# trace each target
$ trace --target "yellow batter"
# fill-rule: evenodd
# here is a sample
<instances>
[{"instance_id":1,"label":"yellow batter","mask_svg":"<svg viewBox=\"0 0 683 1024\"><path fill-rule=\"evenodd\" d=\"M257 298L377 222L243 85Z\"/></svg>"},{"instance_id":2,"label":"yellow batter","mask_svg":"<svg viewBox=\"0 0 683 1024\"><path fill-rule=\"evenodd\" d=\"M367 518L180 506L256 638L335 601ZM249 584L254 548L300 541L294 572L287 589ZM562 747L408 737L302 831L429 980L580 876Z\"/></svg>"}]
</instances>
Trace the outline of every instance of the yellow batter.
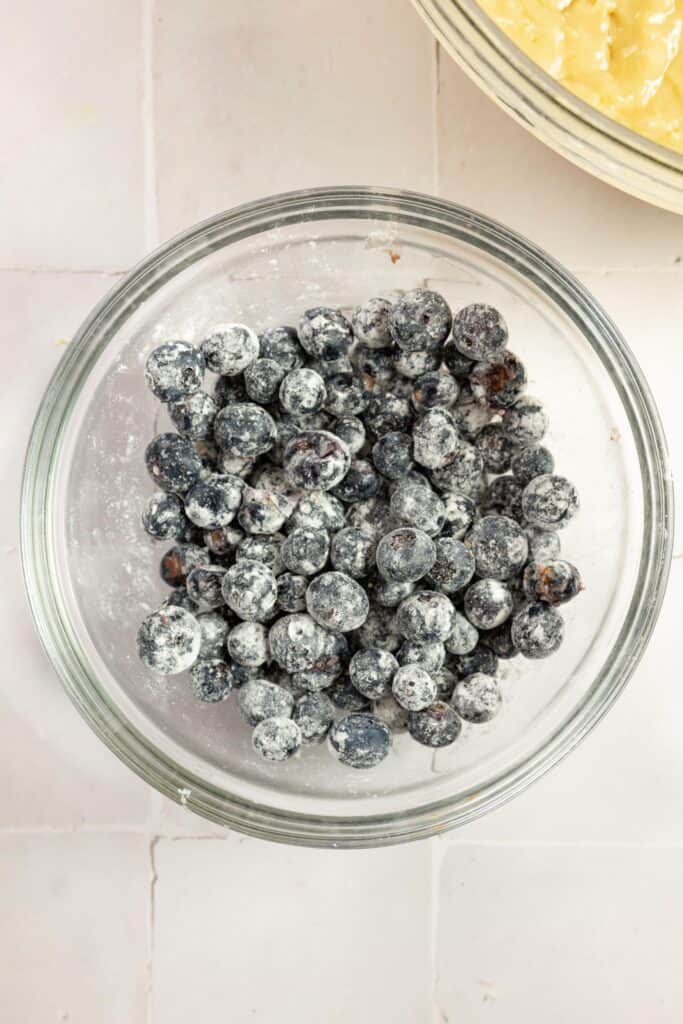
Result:
<instances>
[{"instance_id":1,"label":"yellow batter","mask_svg":"<svg viewBox=\"0 0 683 1024\"><path fill-rule=\"evenodd\" d=\"M481 5L493 20L543 69L580 97L614 119L661 144L683 153L683 50L681 37L683 22L683 0L480 0Z\"/></svg>"}]
</instances>

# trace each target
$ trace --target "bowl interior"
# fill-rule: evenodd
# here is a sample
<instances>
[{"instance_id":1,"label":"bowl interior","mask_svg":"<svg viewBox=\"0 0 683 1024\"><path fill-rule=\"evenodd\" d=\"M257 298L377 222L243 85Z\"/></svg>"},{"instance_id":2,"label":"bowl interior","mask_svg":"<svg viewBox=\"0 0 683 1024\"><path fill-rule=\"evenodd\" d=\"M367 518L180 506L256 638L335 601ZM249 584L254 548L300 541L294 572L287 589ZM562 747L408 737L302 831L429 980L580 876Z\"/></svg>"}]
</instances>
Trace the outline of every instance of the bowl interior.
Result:
<instances>
[{"instance_id":1,"label":"bowl interior","mask_svg":"<svg viewBox=\"0 0 683 1024\"><path fill-rule=\"evenodd\" d=\"M575 304L574 283L559 282L552 267L537 259L533 270L524 249L465 218L450 228L396 209L344 212L312 208L304 215L250 226L249 231L208 232L171 258L148 262L143 284L123 294L88 325L78 368L71 372L72 397L52 453L46 535L53 601L87 684L109 708L109 741L117 747L116 731L141 735L153 761L165 765L164 787L192 805L194 792L212 793L212 807L194 805L217 818L235 822L229 806L255 807L281 821L300 814L320 822L335 821L330 834L343 842L344 831L371 822L376 838L418 815L454 822L569 732L589 703L620 686L614 674L632 640L634 604L641 601L650 512L643 482L643 430L618 358L603 341ZM510 346L528 366L530 392L543 400L552 420L547 442L555 454L557 470L577 483L582 502L581 514L562 534L563 555L582 569L586 591L565 609L566 637L560 652L549 660L500 663L504 708L488 726L467 726L455 746L434 754L401 734L395 737L395 753L374 771L358 772L340 766L323 747L305 749L300 759L272 767L257 758L233 697L218 705L203 705L191 696L186 675L159 679L136 658L135 635L141 618L160 603L166 592L158 574L158 562L167 545L154 543L141 531L140 511L152 488L142 460L148 439L170 425L165 412L144 386L143 364L152 348L168 337L199 341L213 324L229 318L258 327L296 321L302 310L321 303L349 308L363 299L425 284L442 292L454 308L479 300L499 306L510 324Z\"/></svg>"}]
</instances>

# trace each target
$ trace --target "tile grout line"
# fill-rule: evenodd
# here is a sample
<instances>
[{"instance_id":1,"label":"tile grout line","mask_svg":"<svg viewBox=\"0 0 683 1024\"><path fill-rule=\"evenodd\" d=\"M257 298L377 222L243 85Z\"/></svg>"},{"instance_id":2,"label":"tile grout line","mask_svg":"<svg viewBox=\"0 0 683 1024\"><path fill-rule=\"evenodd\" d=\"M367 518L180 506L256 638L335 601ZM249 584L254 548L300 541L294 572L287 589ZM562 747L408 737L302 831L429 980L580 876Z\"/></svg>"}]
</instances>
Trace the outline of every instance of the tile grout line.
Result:
<instances>
[{"instance_id":1,"label":"tile grout line","mask_svg":"<svg viewBox=\"0 0 683 1024\"><path fill-rule=\"evenodd\" d=\"M144 203L144 228L145 246L148 252L159 245L156 151L155 146L154 89L153 66L154 20L155 0L142 0L142 29L143 81L142 110Z\"/></svg>"},{"instance_id":2,"label":"tile grout line","mask_svg":"<svg viewBox=\"0 0 683 1024\"><path fill-rule=\"evenodd\" d=\"M156 892L156 886L158 878L155 853L157 845L161 837L157 835L151 835L149 845L149 858L150 874L148 900L147 929L146 994L146 1010L147 1024L152 1024L153 1014L152 996L153 992L153 975L155 942Z\"/></svg>"},{"instance_id":3,"label":"tile grout line","mask_svg":"<svg viewBox=\"0 0 683 1024\"><path fill-rule=\"evenodd\" d=\"M432 102L432 131L433 135L432 146L433 174L433 187L435 196L439 195L440 176L439 157L439 117L440 65L440 43L434 38L432 54L432 87L433 91Z\"/></svg>"}]
</instances>

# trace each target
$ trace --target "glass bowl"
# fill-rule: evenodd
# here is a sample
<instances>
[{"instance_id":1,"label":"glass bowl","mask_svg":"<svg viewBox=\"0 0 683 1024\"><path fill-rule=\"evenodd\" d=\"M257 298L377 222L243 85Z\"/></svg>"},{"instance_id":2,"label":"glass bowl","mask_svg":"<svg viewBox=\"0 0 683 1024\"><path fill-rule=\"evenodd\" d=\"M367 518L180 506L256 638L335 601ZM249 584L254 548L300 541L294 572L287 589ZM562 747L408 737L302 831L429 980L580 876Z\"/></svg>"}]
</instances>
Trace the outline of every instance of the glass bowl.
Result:
<instances>
[{"instance_id":1,"label":"glass bowl","mask_svg":"<svg viewBox=\"0 0 683 1024\"><path fill-rule=\"evenodd\" d=\"M446 50L481 89L538 138L591 174L639 198L676 212L683 212L683 155L649 140L604 115L577 97L546 73L520 50L492 21L475 0L411 0Z\"/></svg>"},{"instance_id":2,"label":"glass bowl","mask_svg":"<svg viewBox=\"0 0 683 1024\"><path fill-rule=\"evenodd\" d=\"M269 839L324 846L373 846L430 835L471 820L516 794L565 755L600 719L632 674L652 631L664 594L670 559L672 499L663 434L649 390L627 345L607 315L576 280L542 251L511 231L471 211L421 195L364 188L337 188L281 195L232 210L187 231L140 263L94 310L71 343L40 406L28 449L22 499L22 549L28 595L38 630L59 677L81 713L112 751L157 789L211 820ZM583 511L563 535L563 550L582 570L586 591L566 608L566 640L558 655L544 662L515 659L503 669L504 710L487 726L467 726L456 745L434 753L399 734L393 755L372 771L353 771L332 760L324 746L277 767L257 759L233 697L218 705L201 704L190 695L186 676L155 677L138 661L134 639L139 622L164 596L156 566L163 550L143 534L138 520L151 487L142 456L149 439L166 426L165 412L146 389L142 369L148 352L166 337L201 339L208 326L230 318L257 326L294 322L303 309L324 303L348 308L365 298L426 284L443 292L454 307L481 300L501 307L510 325L512 346L529 367L530 391L543 399L552 418L549 439L559 469L578 485Z\"/></svg>"}]
</instances>

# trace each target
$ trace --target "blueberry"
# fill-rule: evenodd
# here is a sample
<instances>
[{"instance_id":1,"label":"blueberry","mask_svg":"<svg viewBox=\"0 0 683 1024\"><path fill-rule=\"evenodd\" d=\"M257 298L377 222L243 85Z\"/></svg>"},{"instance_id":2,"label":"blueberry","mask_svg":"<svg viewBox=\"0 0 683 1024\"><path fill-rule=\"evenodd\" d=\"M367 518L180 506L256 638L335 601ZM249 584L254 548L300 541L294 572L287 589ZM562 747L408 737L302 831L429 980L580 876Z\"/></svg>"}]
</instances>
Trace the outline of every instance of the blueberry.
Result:
<instances>
[{"instance_id":1,"label":"blueberry","mask_svg":"<svg viewBox=\"0 0 683 1024\"><path fill-rule=\"evenodd\" d=\"M210 565L200 565L191 569L187 576L186 585L188 595L200 612L211 611L225 604L222 593L222 582L226 571L223 567Z\"/></svg>"},{"instance_id":2,"label":"blueberry","mask_svg":"<svg viewBox=\"0 0 683 1024\"><path fill-rule=\"evenodd\" d=\"M216 466L218 473L229 475L234 475L244 479L248 477L254 469L254 460L235 455L223 450L219 450Z\"/></svg>"},{"instance_id":3,"label":"blueberry","mask_svg":"<svg viewBox=\"0 0 683 1024\"><path fill-rule=\"evenodd\" d=\"M260 336L260 353L262 357L276 361L287 373L304 365L305 357L298 340L297 332L293 327L283 326L267 328Z\"/></svg>"},{"instance_id":4,"label":"blueberry","mask_svg":"<svg viewBox=\"0 0 683 1024\"><path fill-rule=\"evenodd\" d=\"M223 658L225 651L225 645L229 628L229 623L223 614L217 610L196 615L200 629L201 637L201 643L199 655L200 659L210 659Z\"/></svg>"},{"instance_id":5,"label":"blueberry","mask_svg":"<svg viewBox=\"0 0 683 1024\"><path fill-rule=\"evenodd\" d=\"M331 678L336 678L347 670L350 659L349 643L343 633L321 629L321 649L313 664L313 670Z\"/></svg>"},{"instance_id":6,"label":"blueberry","mask_svg":"<svg viewBox=\"0 0 683 1024\"><path fill-rule=\"evenodd\" d=\"M283 367L275 360L264 358L258 358L245 369L243 377L246 393L250 400L258 404L265 405L275 401L278 396L279 390L285 374Z\"/></svg>"},{"instance_id":7,"label":"blueberry","mask_svg":"<svg viewBox=\"0 0 683 1024\"><path fill-rule=\"evenodd\" d=\"M216 703L227 698L232 688L232 679L228 664L220 658L202 658L194 663L190 670L190 683L192 692L198 699L208 703Z\"/></svg>"},{"instance_id":8,"label":"blueberry","mask_svg":"<svg viewBox=\"0 0 683 1024\"><path fill-rule=\"evenodd\" d=\"M237 698L239 710L249 725L254 726L267 719L275 717L289 718L292 713L294 702L292 695L288 690L281 686L261 678L254 678L249 680L240 688Z\"/></svg>"},{"instance_id":9,"label":"blueberry","mask_svg":"<svg viewBox=\"0 0 683 1024\"><path fill-rule=\"evenodd\" d=\"M451 374L456 378L465 378L469 376L474 364L474 360L469 358L459 351L455 344L455 340L451 337L445 344L443 350L443 360L445 365Z\"/></svg>"},{"instance_id":10,"label":"blueberry","mask_svg":"<svg viewBox=\"0 0 683 1024\"><path fill-rule=\"evenodd\" d=\"M410 380L415 380L437 370L441 364L442 358L441 347L426 351L405 351L397 350L394 356L394 365L396 370L401 376Z\"/></svg>"},{"instance_id":11,"label":"blueberry","mask_svg":"<svg viewBox=\"0 0 683 1024\"><path fill-rule=\"evenodd\" d=\"M390 431L406 431L411 427L412 417L409 400L394 392L383 392L381 393L374 393L368 404L364 419L366 425L377 439Z\"/></svg>"},{"instance_id":12,"label":"blueberry","mask_svg":"<svg viewBox=\"0 0 683 1024\"><path fill-rule=\"evenodd\" d=\"M430 488L406 481L399 483L392 495L390 505L392 512L400 522L421 530L430 537L436 536L441 530L445 522L445 510L442 501Z\"/></svg>"},{"instance_id":13,"label":"blueberry","mask_svg":"<svg viewBox=\"0 0 683 1024\"><path fill-rule=\"evenodd\" d=\"M434 485L443 492L456 491L470 495L475 492L480 483L484 467L482 457L475 447L464 441L458 440L451 452L447 461L441 466L431 470L431 479Z\"/></svg>"},{"instance_id":14,"label":"blueberry","mask_svg":"<svg viewBox=\"0 0 683 1024\"><path fill-rule=\"evenodd\" d=\"M436 559L426 578L435 588L447 594L454 593L460 590L469 584L475 572L475 558L469 548L459 540L452 537L440 537L435 540Z\"/></svg>"},{"instance_id":15,"label":"blueberry","mask_svg":"<svg viewBox=\"0 0 683 1024\"><path fill-rule=\"evenodd\" d=\"M416 289L408 292L392 306L389 315L389 324L392 337L397 345L404 351L428 350L445 341L451 329L452 319L451 310L443 297L436 292L425 289Z\"/></svg>"},{"instance_id":16,"label":"blueberry","mask_svg":"<svg viewBox=\"0 0 683 1024\"><path fill-rule=\"evenodd\" d=\"M452 705L460 717L467 722L478 724L490 721L498 711L501 703L501 695L495 680L491 676L481 673L474 673L457 682L452 699Z\"/></svg>"},{"instance_id":17,"label":"blueberry","mask_svg":"<svg viewBox=\"0 0 683 1024\"><path fill-rule=\"evenodd\" d=\"M363 695L372 700L378 700L390 694L392 680L399 667L397 659L388 651L377 648L369 648L356 652L351 659L349 666L349 677L354 687Z\"/></svg>"},{"instance_id":18,"label":"blueberry","mask_svg":"<svg viewBox=\"0 0 683 1024\"><path fill-rule=\"evenodd\" d=\"M450 668L444 667L434 673L434 678L437 688L437 699L440 701L450 701L458 680L456 675Z\"/></svg>"},{"instance_id":19,"label":"blueberry","mask_svg":"<svg viewBox=\"0 0 683 1024\"><path fill-rule=\"evenodd\" d=\"M469 377L474 399L496 410L509 409L518 399L526 384L527 378L525 368L519 359L509 350L505 349L485 360L476 363Z\"/></svg>"},{"instance_id":20,"label":"blueberry","mask_svg":"<svg viewBox=\"0 0 683 1024\"><path fill-rule=\"evenodd\" d=\"M239 525L249 534L277 534L293 510L293 504L285 495L264 489L255 489L246 485L242 494L242 503L238 516Z\"/></svg>"},{"instance_id":21,"label":"blueberry","mask_svg":"<svg viewBox=\"0 0 683 1024\"><path fill-rule=\"evenodd\" d=\"M427 643L421 643L411 640L406 640L401 646L397 654L397 659L400 665L417 665L429 673L437 673L444 665L446 651L443 643L439 641Z\"/></svg>"},{"instance_id":22,"label":"blueberry","mask_svg":"<svg viewBox=\"0 0 683 1024\"><path fill-rule=\"evenodd\" d=\"M368 594L372 601L381 607L390 608L396 607L415 590L415 584L411 582L396 582L384 580L381 576L373 576L366 584Z\"/></svg>"},{"instance_id":23,"label":"blueberry","mask_svg":"<svg viewBox=\"0 0 683 1024\"><path fill-rule=\"evenodd\" d=\"M244 484L240 478L231 474L214 474L196 483L188 492L185 498L185 510L189 519L204 530L211 530L227 527L233 520L241 504Z\"/></svg>"},{"instance_id":24,"label":"blueberry","mask_svg":"<svg viewBox=\"0 0 683 1024\"><path fill-rule=\"evenodd\" d=\"M226 406L239 403L243 403L247 397L243 376L238 377L220 376L215 383L213 398L219 410Z\"/></svg>"},{"instance_id":25,"label":"blueberry","mask_svg":"<svg viewBox=\"0 0 683 1024\"><path fill-rule=\"evenodd\" d=\"M415 712L423 710L431 705L437 697L437 686L431 675L418 665L409 664L399 668L393 677L392 690L394 697L399 704L408 711Z\"/></svg>"},{"instance_id":26,"label":"blueberry","mask_svg":"<svg viewBox=\"0 0 683 1024\"><path fill-rule=\"evenodd\" d=\"M577 512L579 507L578 494L574 486L564 477L545 474L533 479L525 488L522 497L522 507L524 515L529 524L548 530L557 530L567 525Z\"/></svg>"},{"instance_id":27,"label":"blueberry","mask_svg":"<svg viewBox=\"0 0 683 1024\"><path fill-rule=\"evenodd\" d=\"M548 420L541 402L533 397L524 395L516 400L506 413L503 425L506 434L512 443L516 445L530 445L541 440L547 430Z\"/></svg>"},{"instance_id":28,"label":"blueberry","mask_svg":"<svg viewBox=\"0 0 683 1024\"><path fill-rule=\"evenodd\" d=\"M312 580L306 592L306 605L308 612L315 621L325 628L341 632L348 632L361 626L367 617L369 609L368 597L363 588L351 578L343 573L336 571L321 574Z\"/></svg>"},{"instance_id":29,"label":"blueberry","mask_svg":"<svg viewBox=\"0 0 683 1024\"><path fill-rule=\"evenodd\" d=\"M456 349L468 358L479 360L486 359L497 353L506 346L508 339L508 328L501 314L494 308L486 304L474 303L463 308L454 315L452 337Z\"/></svg>"},{"instance_id":30,"label":"blueberry","mask_svg":"<svg viewBox=\"0 0 683 1024\"><path fill-rule=\"evenodd\" d=\"M298 331L300 342L305 351L315 359L328 360L337 358L346 354L351 346L353 339L351 326L346 318L340 311L325 307L316 307L305 312L299 322Z\"/></svg>"},{"instance_id":31,"label":"blueberry","mask_svg":"<svg viewBox=\"0 0 683 1024\"><path fill-rule=\"evenodd\" d=\"M462 539L471 527L476 511L476 505L470 496L456 490L442 493L442 501L444 508L445 520L442 534L456 539Z\"/></svg>"},{"instance_id":32,"label":"blueberry","mask_svg":"<svg viewBox=\"0 0 683 1024\"><path fill-rule=\"evenodd\" d=\"M487 489L481 502L481 510L486 513L495 513L506 516L518 521L524 521L524 516L522 504L523 487L515 477L508 475L504 475L493 480Z\"/></svg>"},{"instance_id":33,"label":"blueberry","mask_svg":"<svg viewBox=\"0 0 683 1024\"><path fill-rule=\"evenodd\" d=\"M519 572L527 561L528 553L528 542L523 530L512 518L500 515L487 515L476 524L471 533L471 549L475 559L476 571L479 576L503 580L510 578Z\"/></svg>"},{"instance_id":34,"label":"blueberry","mask_svg":"<svg viewBox=\"0 0 683 1024\"><path fill-rule=\"evenodd\" d=\"M512 622L512 640L518 651L527 658L535 659L549 656L559 649L563 638L564 623L560 615L553 607L540 602L527 605L515 615Z\"/></svg>"},{"instance_id":35,"label":"blueberry","mask_svg":"<svg viewBox=\"0 0 683 1024\"><path fill-rule=\"evenodd\" d=\"M383 722L392 733L399 733L407 731L408 713L397 702L392 695L390 695L372 704L372 713L382 722Z\"/></svg>"},{"instance_id":36,"label":"blueberry","mask_svg":"<svg viewBox=\"0 0 683 1024\"><path fill-rule=\"evenodd\" d=\"M244 534L239 528L231 525L206 530L204 534L204 542L209 551L218 558L225 558L234 555L237 547L244 538Z\"/></svg>"},{"instance_id":37,"label":"blueberry","mask_svg":"<svg viewBox=\"0 0 683 1024\"><path fill-rule=\"evenodd\" d=\"M277 426L268 412L260 406L252 403L239 403L222 408L216 417L214 428L215 439L219 447L239 457L252 459L272 449L277 437Z\"/></svg>"},{"instance_id":38,"label":"blueberry","mask_svg":"<svg viewBox=\"0 0 683 1024\"><path fill-rule=\"evenodd\" d=\"M179 607L169 607L152 613L144 619L138 631L137 638L138 655L145 665L154 672L165 675L178 674L188 669L197 660L201 641L200 628L196 618L189 612Z\"/></svg>"},{"instance_id":39,"label":"blueberry","mask_svg":"<svg viewBox=\"0 0 683 1024\"><path fill-rule=\"evenodd\" d=\"M400 525L391 512L389 504L380 496L355 503L348 509L346 521L348 526L358 529L375 540L379 539L386 533L396 528Z\"/></svg>"},{"instance_id":40,"label":"blueberry","mask_svg":"<svg viewBox=\"0 0 683 1024\"><path fill-rule=\"evenodd\" d=\"M352 456L358 454L365 445L366 437L365 429L361 419L354 415L346 414L336 419L331 432L333 433L343 441Z\"/></svg>"},{"instance_id":41,"label":"blueberry","mask_svg":"<svg viewBox=\"0 0 683 1024\"><path fill-rule=\"evenodd\" d=\"M287 572L280 575L277 579L277 590L278 594L277 601L279 608L286 612L291 613L305 610L305 594L308 583L307 577Z\"/></svg>"},{"instance_id":42,"label":"blueberry","mask_svg":"<svg viewBox=\"0 0 683 1024\"><path fill-rule=\"evenodd\" d=\"M191 441L169 432L157 436L148 446L145 453L145 461L148 472L158 487L167 492L183 493L190 489L198 479L202 466L201 461Z\"/></svg>"},{"instance_id":43,"label":"blueberry","mask_svg":"<svg viewBox=\"0 0 683 1024\"><path fill-rule=\"evenodd\" d=\"M491 414L487 406L481 404L475 400L469 388L463 385L457 404L451 410L455 423L462 438L471 443L475 441L479 433L491 421Z\"/></svg>"},{"instance_id":44,"label":"blueberry","mask_svg":"<svg viewBox=\"0 0 683 1024\"><path fill-rule=\"evenodd\" d=\"M520 450L512 459L510 467L515 478L522 486L526 486L531 480L540 475L552 474L555 466L554 458L548 449L541 445L529 445Z\"/></svg>"},{"instance_id":45,"label":"blueberry","mask_svg":"<svg viewBox=\"0 0 683 1024\"><path fill-rule=\"evenodd\" d=\"M491 629L499 625L511 615L513 605L511 592L508 587L497 579L480 579L467 589L465 596L465 614L472 625L479 629Z\"/></svg>"},{"instance_id":46,"label":"blueberry","mask_svg":"<svg viewBox=\"0 0 683 1024\"><path fill-rule=\"evenodd\" d=\"M413 439L414 459L421 465L429 469L439 469L452 462L458 447L461 443L456 425L451 414L447 409L437 408L426 412L415 425L413 431Z\"/></svg>"},{"instance_id":47,"label":"blueberry","mask_svg":"<svg viewBox=\"0 0 683 1024\"><path fill-rule=\"evenodd\" d=\"M424 413L436 408L450 409L457 399L459 392L459 385L449 373L437 372L430 372L417 379L412 389L412 404L418 413Z\"/></svg>"},{"instance_id":48,"label":"blueberry","mask_svg":"<svg viewBox=\"0 0 683 1024\"><path fill-rule=\"evenodd\" d=\"M157 540L166 540L174 538L182 531L185 521L185 515L182 501L175 494L158 491L149 498L142 516L142 524L147 534Z\"/></svg>"},{"instance_id":49,"label":"blueberry","mask_svg":"<svg viewBox=\"0 0 683 1024\"><path fill-rule=\"evenodd\" d=\"M279 398L282 408L287 412L295 417L318 412L323 408L327 395L326 384L320 375L311 369L298 368L288 373L283 379L279 389Z\"/></svg>"},{"instance_id":50,"label":"blueberry","mask_svg":"<svg viewBox=\"0 0 683 1024\"><path fill-rule=\"evenodd\" d=\"M237 376L259 357L259 340L255 333L247 326L235 323L227 323L215 326L209 335L201 344L200 349L207 368L217 374L225 376Z\"/></svg>"},{"instance_id":51,"label":"blueberry","mask_svg":"<svg viewBox=\"0 0 683 1024\"><path fill-rule=\"evenodd\" d=\"M361 377L356 376L353 372L340 372L326 378L326 392L325 407L326 411L335 416L354 415L361 414L367 407L371 394Z\"/></svg>"},{"instance_id":52,"label":"blueberry","mask_svg":"<svg viewBox=\"0 0 683 1024\"><path fill-rule=\"evenodd\" d=\"M294 673L291 677L292 682L290 687L295 696L299 697L306 693L316 693L330 687L335 680L335 676L313 669L309 669Z\"/></svg>"},{"instance_id":53,"label":"blueberry","mask_svg":"<svg viewBox=\"0 0 683 1024\"><path fill-rule=\"evenodd\" d=\"M326 689L326 694L336 707L345 712L362 712L370 710L371 704L370 700L360 693L353 685L347 677L335 681Z\"/></svg>"},{"instance_id":54,"label":"blueberry","mask_svg":"<svg viewBox=\"0 0 683 1024\"><path fill-rule=\"evenodd\" d=\"M294 528L308 528L316 530L323 530L333 533L343 528L345 524L345 512L344 507L338 499L328 493L319 490L315 490L303 495L299 501L291 519Z\"/></svg>"},{"instance_id":55,"label":"blueberry","mask_svg":"<svg viewBox=\"0 0 683 1024\"><path fill-rule=\"evenodd\" d=\"M374 497L381 489L381 479L372 465L365 460L353 459L343 479L334 487L334 495L345 504L356 503Z\"/></svg>"},{"instance_id":56,"label":"blueberry","mask_svg":"<svg viewBox=\"0 0 683 1024\"><path fill-rule=\"evenodd\" d=\"M444 642L447 650L451 653L457 655L463 655L468 654L475 649L479 640L479 634L477 630L460 612L455 611L453 626L449 635Z\"/></svg>"},{"instance_id":57,"label":"blueberry","mask_svg":"<svg viewBox=\"0 0 683 1024\"><path fill-rule=\"evenodd\" d=\"M254 535L246 536L238 545L235 555L236 563L246 560L261 562L271 570L274 576L278 576L284 569L281 554L281 549L284 538L280 533L271 535Z\"/></svg>"},{"instance_id":58,"label":"blueberry","mask_svg":"<svg viewBox=\"0 0 683 1024\"><path fill-rule=\"evenodd\" d=\"M375 467L382 475L391 480L400 480L414 467L412 438L407 433L391 431L377 440L372 449L372 457Z\"/></svg>"},{"instance_id":59,"label":"blueberry","mask_svg":"<svg viewBox=\"0 0 683 1024\"><path fill-rule=\"evenodd\" d=\"M176 402L200 389L204 373L204 367L200 353L191 343L179 340L166 342L152 351L147 359L145 367L145 379L148 386L155 396L165 403Z\"/></svg>"},{"instance_id":60,"label":"blueberry","mask_svg":"<svg viewBox=\"0 0 683 1024\"><path fill-rule=\"evenodd\" d=\"M503 423L489 423L480 431L475 440L475 446L481 455L483 459L485 469L494 473L503 473L510 469L512 459L516 450L516 444L506 432Z\"/></svg>"},{"instance_id":61,"label":"blueberry","mask_svg":"<svg viewBox=\"0 0 683 1024\"><path fill-rule=\"evenodd\" d=\"M242 620L261 621L267 618L275 606L277 598L277 587L274 574L265 564L254 560L245 559L237 562L225 572L222 585L225 602Z\"/></svg>"},{"instance_id":62,"label":"blueberry","mask_svg":"<svg viewBox=\"0 0 683 1024\"><path fill-rule=\"evenodd\" d=\"M209 394L200 390L169 405L168 412L179 433L190 440L196 441L210 439L213 435L213 426L218 407L216 402Z\"/></svg>"},{"instance_id":63,"label":"blueberry","mask_svg":"<svg viewBox=\"0 0 683 1024\"><path fill-rule=\"evenodd\" d=\"M280 618L270 627L269 642L272 657L285 671L293 673L311 669L323 652L324 631L309 615L302 613L293 613Z\"/></svg>"},{"instance_id":64,"label":"blueberry","mask_svg":"<svg viewBox=\"0 0 683 1024\"><path fill-rule=\"evenodd\" d=\"M410 713L408 717L408 730L413 739L425 746L433 748L441 748L452 744L459 736L462 726L460 719L452 707L443 701L435 701L431 706L423 710Z\"/></svg>"},{"instance_id":65,"label":"blueberry","mask_svg":"<svg viewBox=\"0 0 683 1024\"><path fill-rule=\"evenodd\" d=\"M377 766L388 754L392 744L391 733L385 724L372 714L349 714L333 724L328 735L329 748L342 764L357 769L367 769Z\"/></svg>"},{"instance_id":66,"label":"blueberry","mask_svg":"<svg viewBox=\"0 0 683 1024\"><path fill-rule=\"evenodd\" d=\"M353 526L348 526L344 529L340 529L333 538L330 547L330 560L337 571L344 572L353 580L360 580L368 575L375 568L375 550L377 546L374 539L361 530Z\"/></svg>"},{"instance_id":67,"label":"blueberry","mask_svg":"<svg viewBox=\"0 0 683 1024\"><path fill-rule=\"evenodd\" d=\"M342 481L351 464L350 452L343 442L327 431L303 431L290 440L286 446L283 458L283 467L290 483L305 490L330 490Z\"/></svg>"},{"instance_id":68,"label":"blueberry","mask_svg":"<svg viewBox=\"0 0 683 1024\"><path fill-rule=\"evenodd\" d=\"M205 478L218 470L221 454L213 439L213 427L211 426L210 436L206 438L194 440L194 447L196 452L200 459L202 466L200 473L200 480Z\"/></svg>"},{"instance_id":69,"label":"blueberry","mask_svg":"<svg viewBox=\"0 0 683 1024\"><path fill-rule=\"evenodd\" d=\"M525 593L530 600L543 602L554 606L564 604L576 596L581 589L581 578L579 572L571 563L561 560L550 560L542 563L530 563L524 571L523 584Z\"/></svg>"},{"instance_id":70,"label":"blueberry","mask_svg":"<svg viewBox=\"0 0 683 1024\"><path fill-rule=\"evenodd\" d=\"M334 706L329 697L322 693L311 693L301 696L296 702L293 714L293 721L300 727L303 743L320 743L325 739L332 724L334 716Z\"/></svg>"},{"instance_id":71,"label":"blueberry","mask_svg":"<svg viewBox=\"0 0 683 1024\"><path fill-rule=\"evenodd\" d=\"M396 616L396 627L402 637L419 643L442 642L448 638L454 625L455 612L452 604L446 595L433 591L419 591L405 599L399 607Z\"/></svg>"},{"instance_id":72,"label":"blueberry","mask_svg":"<svg viewBox=\"0 0 683 1024\"><path fill-rule=\"evenodd\" d=\"M455 658L454 666L459 676L464 677L477 673L483 673L489 676L494 676L498 668L498 658L492 649L484 644L485 632L482 637L482 642L471 651Z\"/></svg>"},{"instance_id":73,"label":"blueberry","mask_svg":"<svg viewBox=\"0 0 683 1024\"><path fill-rule=\"evenodd\" d=\"M353 334L360 343L372 349L381 349L390 348L393 343L389 323L391 304L386 298L371 298L355 309L351 319Z\"/></svg>"},{"instance_id":74,"label":"blueberry","mask_svg":"<svg viewBox=\"0 0 683 1024\"><path fill-rule=\"evenodd\" d=\"M433 541L423 531L410 527L404 527L392 531L379 542L376 553L377 567L381 575L387 580L400 583L416 581L423 578L431 569L436 558L436 550Z\"/></svg>"},{"instance_id":75,"label":"blueberry","mask_svg":"<svg viewBox=\"0 0 683 1024\"><path fill-rule=\"evenodd\" d=\"M530 562L542 562L551 561L559 557L561 549L560 537L557 533L541 529L537 527L529 526L524 529L528 542Z\"/></svg>"},{"instance_id":76,"label":"blueberry","mask_svg":"<svg viewBox=\"0 0 683 1024\"><path fill-rule=\"evenodd\" d=\"M511 630L512 624L512 619L510 618L499 626L491 630L485 631L482 635L482 644L489 648L497 658L508 659L514 657L518 653L512 640Z\"/></svg>"},{"instance_id":77,"label":"blueberry","mask_svg":"<svg viewBox=\"0 0 683 1024\"><path fill-rule=\"evenodd\" d=\"M376 606L371 608L365 621L355 635L357 639L359 646L365 649L373 647L378 647L393 653L397 651L401 644L401 638L396 630L393 609Z\"/></svg>"},{"instance_id":78,"label":"blueberry","mask_svg":"<svg viewBox=\"0 0 683 1024\"><path fill-rule=\"evenodd\" d=\"M299 751L302 741L302 733L297 723L286 717L271 717L262 721L255 727L252 737L252 744L255 751L265 760L273 762L282 762L292 757Z\"/></svg>"},{"instance_id":79,"label":"blueberry","mask_svg":"<svg viewBox=\"0 0 683 1024\"><path fill-rule=\"evenodd\" d=\"M209 557L205 549L197 545L191 544L177 544L168 550L163 556L160 563L160 575L164 582L173 587L181 587L185 586L189 572L197 566L206 565L209 561Z\"/></svg>"},{"instance_id":80,"label":"blueberry","mask_svg":"<svg viewBox=\"0 0 683 1024\"><path fill-rule=\"evenodd\" d=\"M395 380L397 376L391 352L386 350L375 350L363 345L357 345L351 354L352 365L360 376L365 386L373 392L379 392L386 388Z\"/></svg>"},{"instance_id":81,"label":"blueberry","mask_svg":"<svg viewBox=\"0 0 683 1024\"><path fill-rule=\"evenodd\" d=\"M231 657L237 664L245 667L256 668L268 661L269 655L267 636L267 630L261 623L252 621L243 621L234 626L230 631L227 638L227 649Z\"/></svg>"},{"instance_id":82,"label":"blueberry","mask_svg":"<svg viewBox=\"0 0 683 1024\"><path fill-rule=\"evenodd\" d=\"M302 576L311 576L322 570L327 561L330 549L329 537L326 531L321 529L299 528L292 531L282 544L282 560L287 569Z\"/></svg>"}]
</instances>

